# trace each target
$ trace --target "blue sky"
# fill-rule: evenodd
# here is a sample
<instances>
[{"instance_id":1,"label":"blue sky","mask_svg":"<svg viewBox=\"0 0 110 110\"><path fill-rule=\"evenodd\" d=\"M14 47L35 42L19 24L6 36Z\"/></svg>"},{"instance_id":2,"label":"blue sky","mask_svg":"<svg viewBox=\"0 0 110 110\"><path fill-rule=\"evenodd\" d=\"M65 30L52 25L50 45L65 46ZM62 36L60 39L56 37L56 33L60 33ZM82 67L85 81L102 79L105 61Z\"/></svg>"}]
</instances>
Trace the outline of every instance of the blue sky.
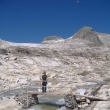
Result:
<instances>
[{"instance_id":1,"label":"blue sky","mask_svg":"<svg viewBox=\"0 0 110 110\"><path fill-rule=\"evenodd\" d=\"M74 34L81 28L84 26L88 26L92 27L94 31L110 34L110 0L79 0L79 3L75 2L78 0L0 0L0 39L13 42L26 43L39 43L46 37L55 35L65 39L72 36Z\"/></svg>"}]
</instances>

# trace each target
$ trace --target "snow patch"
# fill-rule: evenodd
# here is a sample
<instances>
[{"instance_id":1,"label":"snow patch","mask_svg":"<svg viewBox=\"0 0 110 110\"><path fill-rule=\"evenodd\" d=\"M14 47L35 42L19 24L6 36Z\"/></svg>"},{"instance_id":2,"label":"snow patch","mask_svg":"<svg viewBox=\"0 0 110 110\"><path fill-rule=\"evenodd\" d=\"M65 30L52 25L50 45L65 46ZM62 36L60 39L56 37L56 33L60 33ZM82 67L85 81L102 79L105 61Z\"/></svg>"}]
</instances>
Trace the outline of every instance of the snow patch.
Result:
<instances>
[{"instance_id":1,"label":"snow patch","mask_svg":"<svg viewBox=\"0 0 110 110\"><path fill-rule=\"evenodd\" d=\"M33 47L46 48L50 45L46 44L40 44L28 43L17 43L9 42L7 43L11 46L20 46L29 47Z\"/></svg>"}]
</instances>

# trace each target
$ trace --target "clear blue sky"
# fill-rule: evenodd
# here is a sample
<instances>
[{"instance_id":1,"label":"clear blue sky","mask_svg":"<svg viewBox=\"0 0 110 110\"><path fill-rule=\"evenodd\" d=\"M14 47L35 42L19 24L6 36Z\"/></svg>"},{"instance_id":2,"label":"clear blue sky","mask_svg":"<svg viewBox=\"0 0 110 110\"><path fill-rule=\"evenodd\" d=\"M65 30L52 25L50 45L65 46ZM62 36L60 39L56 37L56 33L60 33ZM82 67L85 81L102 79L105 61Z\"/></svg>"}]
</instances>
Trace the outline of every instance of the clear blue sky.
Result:
<instances>
[{"instance_id":1,"label":"clear blue sky","mask_svg":"<svg viewBox=\"0 0 110 110\"><path fill-rule=\"evenodd\" d=\"M79 3L76 3L77 0L0 0L0 39L13 42L28 43L38 43L42 41L44 37L55 35L65 39L71 36L84 26L89 26L93 28L93 30L104 33L106 33L110 34L110 0L79 0Z\"/></svg>"}]
</instances>

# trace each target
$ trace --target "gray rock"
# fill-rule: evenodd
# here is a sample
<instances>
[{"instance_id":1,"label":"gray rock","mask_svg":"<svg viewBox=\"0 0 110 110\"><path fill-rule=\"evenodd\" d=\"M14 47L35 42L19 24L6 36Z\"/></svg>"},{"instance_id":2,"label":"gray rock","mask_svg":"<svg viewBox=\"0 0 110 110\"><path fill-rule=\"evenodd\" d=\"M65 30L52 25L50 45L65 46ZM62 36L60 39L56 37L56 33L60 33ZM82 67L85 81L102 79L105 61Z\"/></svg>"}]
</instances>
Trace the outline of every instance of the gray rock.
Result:
<instances>
[{"instance_id":1,"label":"gray rock","mask_svg":"<svg viewBox=\"0 0 110 110\"><path fill-rule=\"evenodd\" d=\"M86 103L90 104L91 101L87 98L86 99Z\"/></svg>"},{"instance_id":2,"label":"gray rock","mask_svg":"<svg viewBox=\"0 0 110 110\"><path fill-rule=\"evenodd\" d=\"M69 94L64 97L65 101L65 106L68 108L73 109L78 108L78 107L75 97L73 97L71 96L73 95Z\"/></svg>"},{"instance_id":3,"label":"gray rock","mask_svg":"<svg viewBox=\"0 0 110 110\"><path fill-rule=\"evenodd\" d=\"M7 54L7 50L2 48L0 48L0 54L6 55Z\"/></svg>"},{"instance_id":4,"label":"gray rock","mask_svg":"<svg viewBox=\"0 0 110 110\"><path fill-rule=\"evenodd\" d=\"M64 39L57 36L50 36L45 38L44 38L42 42L43 43L49 43L51 41L55 41L62 40Z\"/></svg>"}]
</instances>

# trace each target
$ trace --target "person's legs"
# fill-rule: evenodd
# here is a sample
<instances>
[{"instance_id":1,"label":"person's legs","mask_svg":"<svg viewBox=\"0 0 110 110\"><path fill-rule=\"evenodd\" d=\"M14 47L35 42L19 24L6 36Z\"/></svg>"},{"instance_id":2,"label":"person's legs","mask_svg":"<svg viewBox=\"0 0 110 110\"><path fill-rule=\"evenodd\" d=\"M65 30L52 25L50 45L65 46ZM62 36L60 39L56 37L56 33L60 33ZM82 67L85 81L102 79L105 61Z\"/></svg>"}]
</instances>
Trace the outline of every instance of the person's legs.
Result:
<instances>
[{"instance_id":1,"label":"person's legs","mask_svg":"<svg viewBox=\"0 0 110 110\"><path fill-rule=\"evenodd\" d=\"M45 93L46 91L47 82L45 82L44 86L45 84L44 91Z\"/></svg>"},{"instance_id":2,"label":"person's legs","mask_svg":"<svg viewBox=\"0 0 110 110\"><path fill-rule=\"evenodd\" d=\"M42 82L42 92L45 92L45 89L44 91L45 87L45 82Z\"/></svg>"}]
</instances>

